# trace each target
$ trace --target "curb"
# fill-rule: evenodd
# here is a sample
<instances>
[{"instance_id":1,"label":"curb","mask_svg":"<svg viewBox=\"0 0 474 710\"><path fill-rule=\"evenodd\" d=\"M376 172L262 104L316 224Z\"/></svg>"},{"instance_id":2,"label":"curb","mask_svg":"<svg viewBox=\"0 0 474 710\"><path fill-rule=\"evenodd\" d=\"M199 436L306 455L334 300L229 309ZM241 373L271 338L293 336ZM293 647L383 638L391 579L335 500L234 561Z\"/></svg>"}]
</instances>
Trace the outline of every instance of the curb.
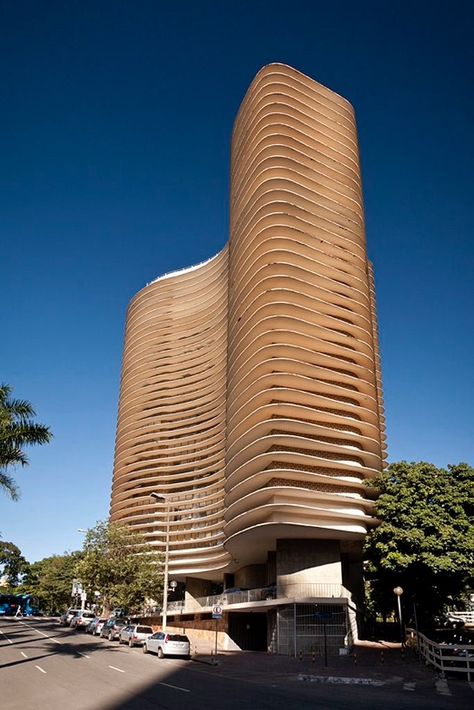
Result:
<instances>
[{"instance_id":1,"label":"curb","mask_svg":"<svg viewBox=\"0 0 474 710\"><path fill-rule=\"evenodd\" d=\"M372 679L370 678L351 677L329 676L318 676L302 674L298 674L297 680L301 681L322 683L326 684L343 685L354 685L373 686L380 687L386 685L386 681Z\"/></svg>"}]
</instances>

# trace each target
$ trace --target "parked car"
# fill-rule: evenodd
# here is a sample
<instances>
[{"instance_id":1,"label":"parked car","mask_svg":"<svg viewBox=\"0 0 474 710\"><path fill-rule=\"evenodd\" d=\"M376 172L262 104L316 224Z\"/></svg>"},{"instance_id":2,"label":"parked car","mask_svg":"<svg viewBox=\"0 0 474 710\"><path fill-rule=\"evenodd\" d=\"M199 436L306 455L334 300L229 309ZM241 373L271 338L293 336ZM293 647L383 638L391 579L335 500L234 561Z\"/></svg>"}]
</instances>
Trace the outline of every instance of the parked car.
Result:
<instances>
[{"instance_id":1,"label":"parked car","mask_svg":"<svg viewBox=\"0 0 474 710\"><path fill-rule=\"evenodd\" d=\"M108 619L104 617L95 617L88 625L86 628L86 633L90 633L93 635L99 635L101 632L104 625Z\"/></svg>"},{"instance_id":2,"label":"parked car","mask_svg":"<svg viewBox=\"0 0 474 710\"><path fill-rule=\"evenodd\" d=\"M72 619L75 615L81 611L80 609L70 608L67 611L62 614L59 618L59 624L62 626L69 626Z\"/></svg>"},{"instance_id":3,"label":"parked car","mask_svg":"<svg viewBox=\"0 0 474 710\"><path fill-rule=\"evenodd\" d=\"M172 634L161 632L156 632L145 640L143 644L143 653L153 652L157 654L160 659L166 656L182 656L190 659L190 643L187 635L177 634Z\"/></svg>"},{"instance_id":4,"label":"parked car","mask_svg":"<svg viewBox=\"0 0 474 710\"><path fill-rule=\"evenodd\" d=\"M125 619L110 618L104 625L100 634L101 638L107 638L111 641L118 639L119 634L121 630L127 623Z\"/></svg>"},{"instance_id":5,"label":"parked car","mask_svg":"<svg viewBox=\"0 0 474 710\"><path fill-rule=\"evenodd\" d=\"M77 630L85 630L91 621L91 620L95 618L95 614L89 610L81 610L73 617L70 623L70 628Z\"/></svg>"},{"instance_id":6,"label":"parked car","mask_svg":"<svg viewBox=\"0 0 474 710\"><path fill-rule=\"evenodd\" d=\"M147 638L153 634L153 629L149 626L133 624L123 627L119 635L119 644L124 643L128 643L129 647L133 647L135 645L142 645Z\"/></svg>"}]
</instances>

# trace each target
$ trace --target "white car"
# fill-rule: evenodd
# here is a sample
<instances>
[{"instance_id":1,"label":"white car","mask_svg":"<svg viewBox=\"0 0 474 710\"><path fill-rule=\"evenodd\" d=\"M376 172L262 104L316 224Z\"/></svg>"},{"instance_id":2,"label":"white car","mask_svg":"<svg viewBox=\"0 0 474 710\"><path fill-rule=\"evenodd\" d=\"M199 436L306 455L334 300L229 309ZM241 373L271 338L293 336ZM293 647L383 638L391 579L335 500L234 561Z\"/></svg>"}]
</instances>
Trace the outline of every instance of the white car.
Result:
<instances>
[{"instance_id":1,"label":"white car","mask_svg":"<svg viewBox=\"0 0 474 710\"><path fill-rule=\"evenodd\" d=\"M129 647L133 647L135 645L142 645L145 640L154 633L151 626L138 625L134 624L135 625L128 625L122 629L119 635L119 644L128 643Z\"/></svg>"},{"instance_id":2,"label":"white car","mask_svg":"<svg viewBox=\"0 0 474 710\"><path fill-rule=\"evenodd\" d=\"M85 630L86 628L95 617L95 615L93 612L86 610L81 610L73 617L70 623L70 628L77 630Z\"/></svg>"},{"instance_id":3,"label":"white car","mask_svg":"<svg viewBox=\"0 0 474 710\"><path fill-rule=\"evenodd\" d=\"M190 643L187 635L177 634L173 634L161 632L156 632L145 640L143 644L143 653L153 652L157 654L160 659L166 656L182 656L190 659Z\"/></svg>"}]
</instances>

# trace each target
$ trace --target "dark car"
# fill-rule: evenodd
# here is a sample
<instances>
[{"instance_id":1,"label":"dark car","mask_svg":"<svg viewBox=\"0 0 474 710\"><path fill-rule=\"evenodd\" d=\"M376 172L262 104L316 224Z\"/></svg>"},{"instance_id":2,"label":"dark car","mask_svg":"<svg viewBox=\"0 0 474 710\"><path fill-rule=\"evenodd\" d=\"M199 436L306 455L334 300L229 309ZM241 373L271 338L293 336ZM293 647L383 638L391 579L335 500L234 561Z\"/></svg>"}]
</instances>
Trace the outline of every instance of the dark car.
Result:
<instances>
[{"instance_id":1,"label":"dark car","mask_svg":"<svg viewBox=\"0 0 474 710\"><path fill-rule=\"evenodd\" d=\"M107 621L104 625L100 634L101 638L108 638L109 641L118 640L121 629L128 624L126 619L120 619L112 618Z\"/></svg>"}]
</instances>

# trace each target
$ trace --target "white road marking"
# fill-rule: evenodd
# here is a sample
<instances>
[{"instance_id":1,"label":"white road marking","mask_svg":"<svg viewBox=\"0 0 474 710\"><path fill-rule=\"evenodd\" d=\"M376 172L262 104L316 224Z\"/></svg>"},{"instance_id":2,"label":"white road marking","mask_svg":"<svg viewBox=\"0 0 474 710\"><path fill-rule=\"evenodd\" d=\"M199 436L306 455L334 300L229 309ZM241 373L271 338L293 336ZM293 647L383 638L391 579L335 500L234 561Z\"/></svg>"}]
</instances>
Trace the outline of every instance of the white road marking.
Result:
<instances>
[{"instance_id":1,"label":"white road marking","mask_svg":"<svg viewBox=\"0 0 474 710\"><path fill-rule=\"evenodd\" d=\"M2 634L7 640L10 644L13 644L13 641L8 638L8 637L4 632L0 630L0 634L1 632Z\"/></svg>"},{"instance_id":2,"label":"white road marking","mask_svg":"<svg viewBox=\"0 0 474 710\"><path fill-rule=\"evenodd\" d=\"M444 679L438 679L435 683L436 691L438 694L446 696L451 696L452 694L449 688L447 681Z\"/></svg>"},{"instance_id":3,"label":"white road marking","mask_svg":"<svg viewBox=\"0 0 474 710\"><path fill-rule=\"evenodd\" d=\"M416 686L416 682L405 682L403 685L403 690L410 691L415 691Z\"/></svg>"},{"instance_id":4,"label":"white road marking","mask_svg":"<svg viewBox=\"0 0 474 710\"><path fill-rule=\"evenodd\" d=\"M21 655L25 658L29 658L28 657L23 651L20 651Z\"/></svg>"},{"instance_id":5,"label":"white road marking","mask_svg":"<svg viewBox=\"0 0 474 710\"><path fill-rule=\"evenodd\" d=\"M86 659L90 659L90 656L81 652L78 652L79 655L86 658Z\"/></svg>"},{"instance_id":6,"label":"white road marking","mask_svg":"<svg viewBox=\"0 0 474 710\"><path fill-rule=\"evenodd\" d=\"M33 629L35 632L58 644L63 646L63 643L55 638L50 636L47 634L39 630L34 627L29 625L24 622L19 622L21 623L29 628Z\"/></svg>"},{"instance_id":7,"label":"white road marking","mask_svg":"<svg viewBox=\"0 0 474 710\"><path fill-rule=\"evenodd\" d=\"M44 669L37 665L35 665L35 669L36 668L44 674L48 673L44 670Z\"/></svg>"},{"instance_id":8,"label":"white road marking","mask_svg":"<svg viewBox=\"0 0 474 710\"><path fill-rule=\"evenodd\" d=\"M179 690L183 692L192 692L188 689L187 689L173 685L162 682L161 681L160 685L164 685L164 686Z\"/></svg>"},{"instance_id":9,"label":"white road marking","mask_svg":"<svg viewBox=\"0 0 474 710\"><path fill-rule=\"evenodd\" d=\"M115 670L122 673L125 673L125 671L119 668L115 667L111 665L107 666L111 669Z\"/></svg>"},{"instance_id":10,"label":"white road marking","mask_svg":"<svg viewBox=\"0 0 474 710\"><path fill-rule=\"evenodd\" d=\"M468 682L469 685L471 689L474 693L474 682Z\"/></svg>"}]
</instances>

